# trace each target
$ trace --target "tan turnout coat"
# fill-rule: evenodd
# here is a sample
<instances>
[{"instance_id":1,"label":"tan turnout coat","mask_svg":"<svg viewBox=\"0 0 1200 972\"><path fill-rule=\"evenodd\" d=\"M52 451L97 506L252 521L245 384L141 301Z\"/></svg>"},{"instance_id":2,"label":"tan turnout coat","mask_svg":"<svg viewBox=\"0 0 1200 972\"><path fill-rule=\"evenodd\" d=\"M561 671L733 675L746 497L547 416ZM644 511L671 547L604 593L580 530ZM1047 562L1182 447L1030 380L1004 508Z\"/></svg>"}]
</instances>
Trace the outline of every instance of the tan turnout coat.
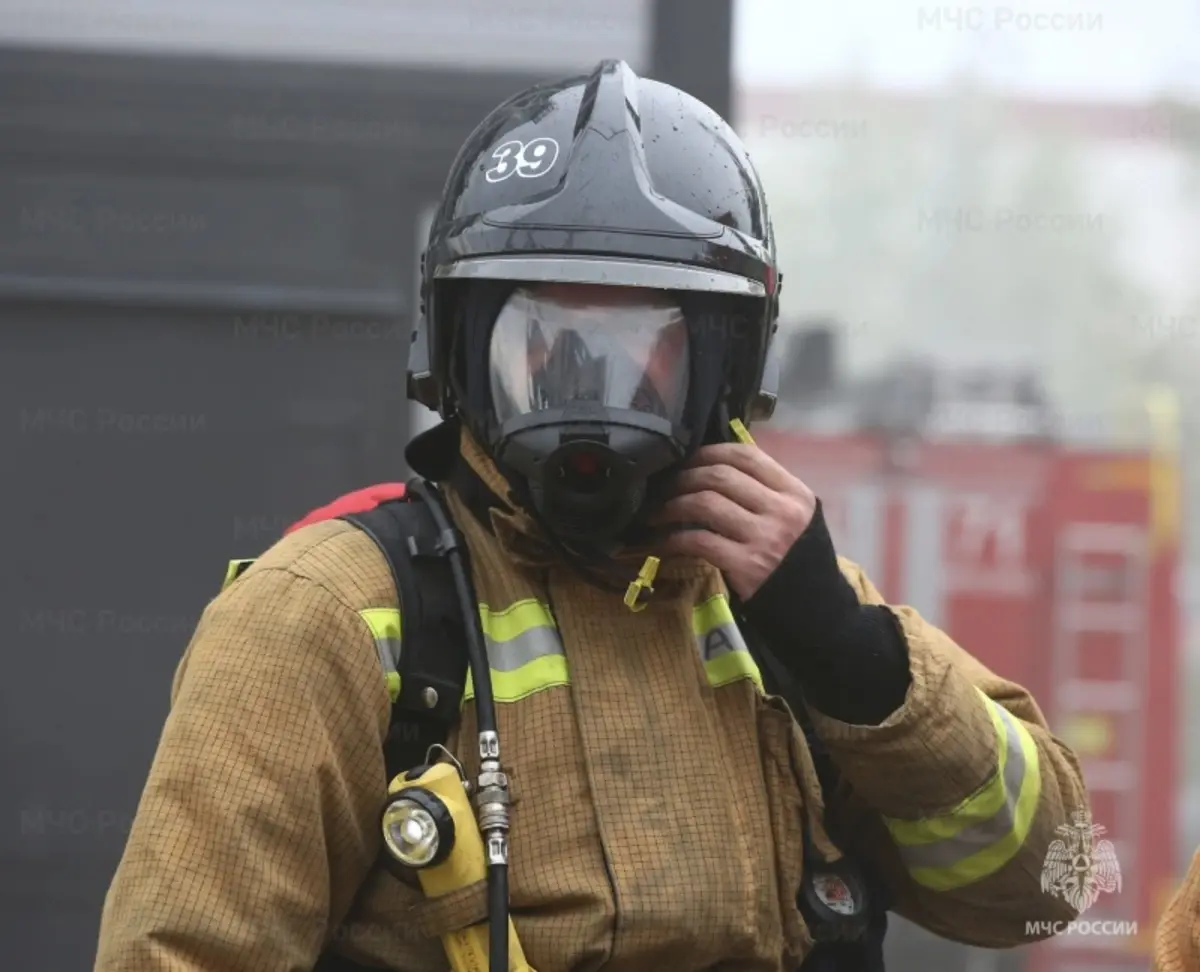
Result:
<instances>
[{"instance_id":1,"label":"tan turnout coat","mask_svg":"<svg viewBox=\"0 0 1200 972\"><path fill-rule=\"evenodd\" d=\"M637 614L543 556L521 516L494 514L494 535L450 497L468 542L497 686L499 730L512 785L511 896L516 928L537 972L779 970L800 961L812 944L794 901L802 867L802 828L828 857L838 856L819 826L822 796L804 739L782 701L764 696L727 607L720 575L703 563L665 561L648 609ZM96 972L286 972L309 969L325 947L397 972L434 972L448 967L437 933L484 917L482 887L434 903L380 867L380 815L386 784L382 747L390 712L370 612L396 607L389 570L368 536L340 521L306 526L278 543L207 608L176 674L169 714L120 866L105 901ZM1013 947L1039 937L1027 924L1071 919L1070 906L1040 888L1042 864L1057 827L1088 802L1075 757L1051 735L1029 693L992 673L910 608L897 607L911 658L912 685L904 705L880 727L861 727L813 717L846 779L842 793L824 795L895 884L899 912L943 936L984 946ZM474 711L468 703L449 747L474 771ZM854 563L842 567L864 603L881 596ZM497 474L467 442L468 458L495 488Z\"/></svg>"}]
</instances>

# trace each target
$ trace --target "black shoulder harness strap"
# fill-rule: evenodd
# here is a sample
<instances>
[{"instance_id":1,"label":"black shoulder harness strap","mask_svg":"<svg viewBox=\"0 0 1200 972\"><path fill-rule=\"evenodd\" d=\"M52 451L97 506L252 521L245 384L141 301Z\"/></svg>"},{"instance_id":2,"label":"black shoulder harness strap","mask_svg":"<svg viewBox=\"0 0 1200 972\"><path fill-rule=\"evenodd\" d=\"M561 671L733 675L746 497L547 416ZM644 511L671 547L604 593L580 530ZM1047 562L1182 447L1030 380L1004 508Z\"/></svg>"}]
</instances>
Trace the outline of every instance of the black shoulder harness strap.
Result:
<instances>
[{"instance_id":1,"label":"black shoulder harness strap","mask_svg":"<svg viewBox=\"0 0 1200 972\"><path fill-rule=\"evenodd\" d=\"M401 622L401 646L396 668L400 678L399 693L393 705L391 723L384 750L389 779L398 773L424 763L429 746L443 742L450 727L458 719L468 668L464 622L448 562L431 512L417 491L409 489L403 498L385 502L369 511L341 516L370 536L388 561L395 583ZM432 484L426 484L430 498L436 503L441 499Z\"/></svg>"}]
</instances>

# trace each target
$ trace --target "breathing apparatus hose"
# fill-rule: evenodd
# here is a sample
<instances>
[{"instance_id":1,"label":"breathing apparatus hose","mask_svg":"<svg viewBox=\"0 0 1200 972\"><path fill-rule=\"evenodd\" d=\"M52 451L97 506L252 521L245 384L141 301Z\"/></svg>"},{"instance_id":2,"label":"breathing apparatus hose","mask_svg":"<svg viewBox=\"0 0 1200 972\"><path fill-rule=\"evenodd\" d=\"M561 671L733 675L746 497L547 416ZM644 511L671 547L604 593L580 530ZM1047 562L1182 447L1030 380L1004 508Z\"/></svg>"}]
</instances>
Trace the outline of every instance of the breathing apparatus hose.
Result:
<instances>
[{"instance_id":1,"label":"breathing apparatus hose","mask_svg":"<svg viewBox=\"0 0 1200 972\"><path fill-rule=\"evenodd\" d=\"M416 482L412 487L430 510L439 533L439 542L448 559L459 600L472 623L465 624L469 667L473 681L481 771L474 787L479 828L486 848L489 946L489 972L509 972L508 838L509 824L507 779L501 768L495 704L486 649L479 624L477 602L463 552L463 541L447 517L440 500L425 482Z\"/></svg>"}]
</instances>

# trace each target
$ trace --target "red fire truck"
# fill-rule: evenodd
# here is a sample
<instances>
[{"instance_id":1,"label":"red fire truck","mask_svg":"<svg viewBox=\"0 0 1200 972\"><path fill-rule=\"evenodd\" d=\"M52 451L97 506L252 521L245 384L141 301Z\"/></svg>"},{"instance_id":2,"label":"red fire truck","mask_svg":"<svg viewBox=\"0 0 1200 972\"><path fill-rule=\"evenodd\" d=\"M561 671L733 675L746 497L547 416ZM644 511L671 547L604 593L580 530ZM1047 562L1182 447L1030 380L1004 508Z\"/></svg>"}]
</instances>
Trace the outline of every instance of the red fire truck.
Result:
<instances>
[{"instance_id":1,"label":"red fire truck","mask_svg":"<svg viewBox=\"0 0 1200 972\"><path fill-rule=\"evenodd\" d=\"M1080 918L1084 925L1020 951L1025 972L1133 972L1147 969L1152 933L1174 879L1177 718L1175 691L1179 668L1176 583L1178 558L1177 481L1173 459L1156 449L1138 453L1074 449L1045 439L1023 442L935 441L860 433L826 434L788 429L786 419L754 431L759 444L820 493L839 549L863 565L889 601L913 605L995 671L1031 689L1056 733L1079 753L1092 799L1093 823L1106 828L1096 839L1111 841L1121 872L1120 890L1102 894ZM997 968L1013 959L956 958L959 968Z\"/></svg>"}]
</instances>

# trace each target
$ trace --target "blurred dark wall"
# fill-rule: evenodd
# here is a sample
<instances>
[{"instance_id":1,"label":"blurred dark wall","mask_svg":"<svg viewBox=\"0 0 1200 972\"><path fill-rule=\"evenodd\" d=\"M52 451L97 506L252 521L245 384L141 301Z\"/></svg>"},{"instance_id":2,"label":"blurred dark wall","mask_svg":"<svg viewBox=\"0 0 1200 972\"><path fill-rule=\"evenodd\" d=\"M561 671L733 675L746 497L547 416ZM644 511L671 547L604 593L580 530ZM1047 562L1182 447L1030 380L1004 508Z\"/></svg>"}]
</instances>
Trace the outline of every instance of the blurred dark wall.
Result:
<instances>
[{"instance_id":1,"label":"blurred dark wall","mask_svg":"<svg viewBox=\"0 0 1200 972\"><path fill-rule=\"evenodd\" d=\"M656 0L653 19L654 78L683 88L733 123L732 114L732 55L733 3L729 0Z\"/></svg>"},{"instance_id":2,"label":"blurred dark wall","mask_svg":"<svg viewBox=\"0 0 1200 972\"><path fill-rule=\"evenodd\" d=\"M0 602L4 678L0 680L0 807L8 824L0 828L0 967L70 972L91 968L102 897L119 858L166 713L171 676L198 616L217 588L228 558L258 554L294 519L345 489L406 475L402 454L408 427L404 380L419 215L438 195L456 149L485 112L532 76L267 64L0 50L0 408L0 498L5 517ZM728 110L730 0L689 0L685 19L676 3L662 4L683 29L655 29L655 73Z\"/></svg>"}]
</instances>

